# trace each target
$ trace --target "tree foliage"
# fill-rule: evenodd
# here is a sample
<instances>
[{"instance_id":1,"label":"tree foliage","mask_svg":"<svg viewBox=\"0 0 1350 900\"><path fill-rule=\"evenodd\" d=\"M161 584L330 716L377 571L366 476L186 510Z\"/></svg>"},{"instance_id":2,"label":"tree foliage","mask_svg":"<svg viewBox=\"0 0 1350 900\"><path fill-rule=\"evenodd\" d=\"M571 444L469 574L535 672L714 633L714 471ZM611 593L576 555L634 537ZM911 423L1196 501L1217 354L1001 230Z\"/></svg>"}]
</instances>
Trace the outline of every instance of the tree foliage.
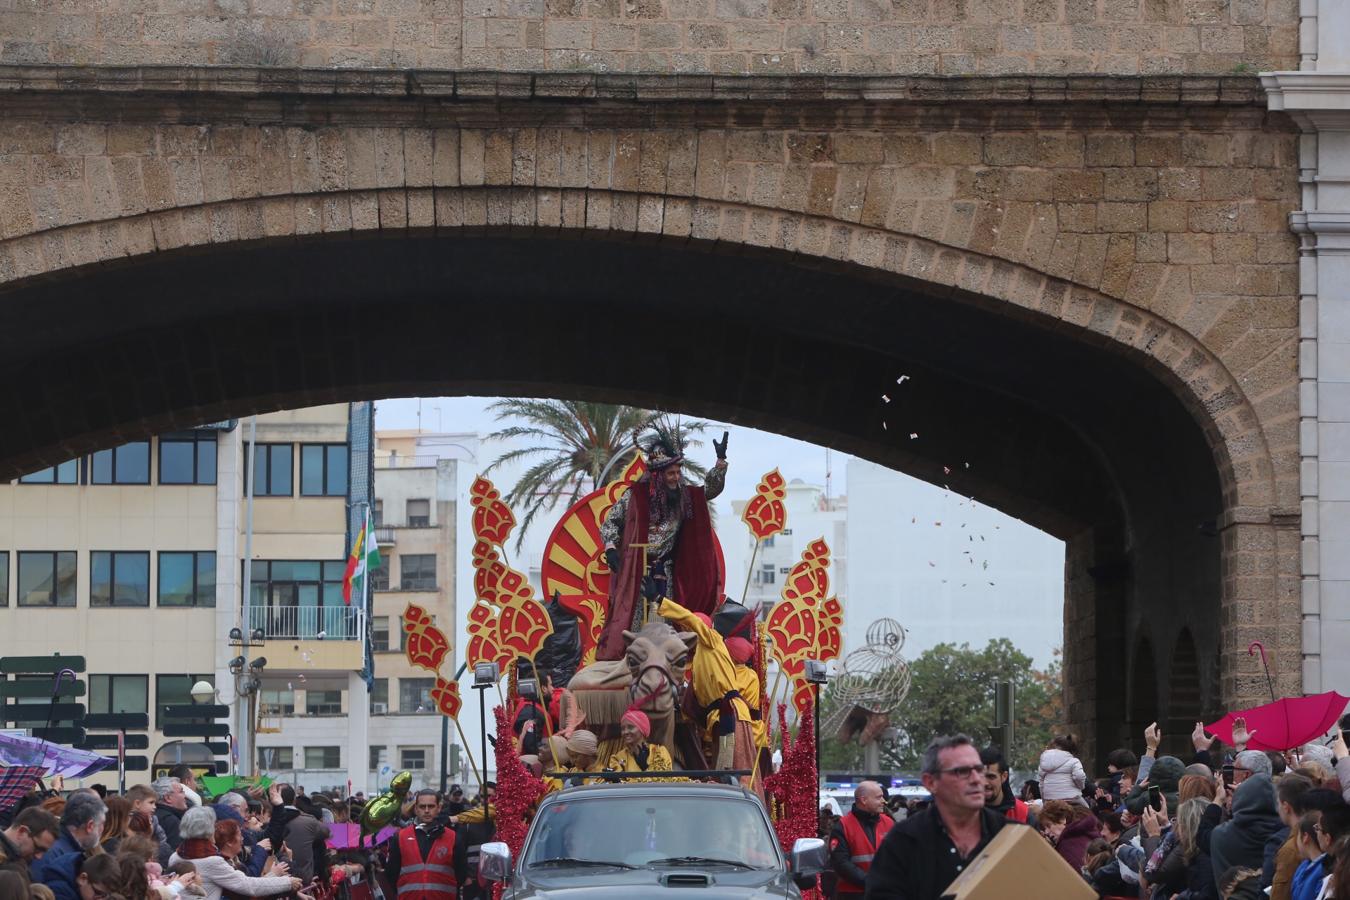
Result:
<instances>
[{"instance_id":1,"label":"tree foliage","mask_svg":"<svg viewBox=\"0 0 1350 900\"><path fill-rule=\"evenodd\" d=\"M1063 720L1061 665L1058 650L1049 668L1034 670L1031 659L1006 639L994 639L978 651L967 645L941 644L927 650L910 663L911 685L908 695L892 718L896 738L881 742L881 761L885 770L917 772L923 750L933 737L961 732L970 735L981 747L989 743L989 729L993 722L994 685L1004 679L1014 683L1014 746L1010 765L1024 773L1034 768L1057 723ZM822 735L822 767L827 771L862 771L864 750L855 742L845 744L830 735ZM828 720L838 701L828 690L822 699L822 719Z\"/></svg>"},{"instance_id":2,"label":"tree foliage","mask_svg":"<svg viewBox=\"0 0 1350 900\"><path fill-rule=\"evenodd\" d=\"M613 479L628 465L634 455L633 434L661 435L674 442L676 428L687 449L700 443L688 436L703 431L708 423L698 420L675 423L664 413L630 406L590 402L541 399L503 399L489 406L498 420L516 423L488 435L489 440L523 439L526 443L501 455L487 469L485 474L510 461L521 460L530 464L503 498L513 509L525 511L516 538L516 549L520 551L528 527L540 513L551 511L563 500L569 505L601 486L600 478ZM688 477L698 479L707 473L702 467L687 459L683 466Z\"/></svg>"}]
</instances>

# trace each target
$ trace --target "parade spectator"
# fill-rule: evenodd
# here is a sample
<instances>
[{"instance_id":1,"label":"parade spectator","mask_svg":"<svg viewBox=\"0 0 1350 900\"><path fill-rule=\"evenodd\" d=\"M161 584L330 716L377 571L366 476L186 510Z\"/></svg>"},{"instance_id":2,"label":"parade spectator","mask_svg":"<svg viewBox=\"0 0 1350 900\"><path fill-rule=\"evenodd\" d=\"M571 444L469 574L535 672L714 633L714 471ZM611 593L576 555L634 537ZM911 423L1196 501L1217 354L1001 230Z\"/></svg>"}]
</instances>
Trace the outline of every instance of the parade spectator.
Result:
<instances>
[{"instance_id":1,"label":"parade spectator","mask_svg":"<svg viewBox=\"0 0 1350 900\"><path fill-rule=\"evenodd\" d=\"M1322 811L1307 812L1300 820L1299 833L1299 845L1301 861L1295 873L1291 889L1291 900L1316 900L1329 871L1326 845L1330 842L1324 840L1321 825Z\"/></svg>"},{"instance_id":2,"label":"parade spectator","mask_svg":"<svg viewBox=\"0 0 1350 900\"><path fill-rule=\"evenodd\" d=\"M1084 805L1083 790L1087 781L1085 771L1077 757L1078 749L1073 735L1060 735L1054 737L1041 755L1038 774L1042 799L1047 802L1058 800Z\"/></svg>"},{"instance_id":3,"label":"parade spectator","mask_svg":"<svg viewBox=\"0 0 1350 900\"><path fill-rule=\"evenodd\" d=\"M1214 829L1210 842L1210 852L1216 878L1222 883L1224 874L1231 868L1255 869L1259 874L1264 863L1267 842L1277 835L1283 826L1278 813L1275 790L1269 772L1269 761L1264 754L1256 751L1247 751L1238 755L1238 763L1248 767L1256 765L1255 759L1263 763L1267 771L1248 775L1239 782L1235 771L1235 788L1232 801L1232 819Z\"/></svg>"},{"instance_id":4,"label":"parade spectator","mask_svg":"<svg viewBox=\"0 0 1350 900\"><path fill-rule=\"evenodd\" d=\"M881 787L876 781L863 781L855 788L852 808L832 829L829 840L832 868L837 879L835 892L839 896L860 896L864 893L867 877L878 847L894 824L890 816L884 814L885 800Z\"/></svg>"},{"instance_id":5,"label":"parade spectator","mask_svg":"<svg viewBox=\"0 0 1350 900\"><path fill-rule=\"evenodd\" d=\"M170 769L169 776L178 779L182 786L185 798L189 807L204 805L201 793L202 789L198 781L195 770L187 764L179 764Z\"/></svg>"},{"instance_id":6,"label":"parade spectator","mask_svg":"<svg viewBox=\"0 0 1350 900\"><path fill-rule=\"evenodd\" d=\"M955 879L1003 827L1021 827L985 806L983 767L978 751L969 736L959 734L935 738L924 751L922 762L922 781L934 801L892 828L881 843L868 874L865 897L878 899L900 897L910 900L938 900L943 890Z\"/></svg>"},{"instance_id":7,"label":"parade spectator","mask_svg":"<svg viewBox=\"0 0 1350 900\"><path fill-rule=\"evenodd\" d=\"M33 860L40 859L60 836L60 822L56 817L39 807L34 806L23 810L16 816L10 826L0 832L0 869L18 872L27 881L29 877L29 867Z\"/></svg>"},{"instance_id":8,"label":"parade spectator","mask_svg":"<svg viewBox=\"0 0 1350 900\"><path fill-rule=\"evenodd\" d=\"M1094 813L1085 806L1061 800L1047 800L1039 813L1039 829L1060 855L1076 871L1082 869L1085 863L1087 847L1094 840L1101 837L1099 822Z\"/></svg>"},{"instance_id":9,"label":"parade spectator","mask_svg":"<svg viewBox=\"0 0 1350 900\"><path fill-rule=\"evenodd\" d=\"M156 796L155 817L163 831L165 842L170 850L176 850L180 842L179 828L181 819L188 806L188 802L182 784L177 777L166 776L155 780L151 786Z\"/></svg>"},{"instance_id":10,"label":"parade spectator","mask_svg":"<svg viewBox=\"0 0 1350 900\"><path fill-rule=\"evenodd\" d=\"M304 884L300 879L286 875L271 877L250 878L236 868L223 856L214 841L216 823L215 814L209 807L194 807L183 814L181 822L181 844L170 860L171 867L182 861L192 862L207 900L220 900L224 892L250 897L262 897L298 891Z\"/></svg>"},{"instance_id":11,"label":"parade spectator","mask_svg":"<svg viewBox=\"0 0 1350 900\"><path fill-rule=\"evenodd\" d=\"M76 792L71 795L63 810L60 836L42 856L30 865L31 880L47 885L58 900L78 900L79 863L98 845L107 811L105 804L92 792Z\"/></svg>"},{"instance_id":12,"label":"parade spectator","mask_svg":"<svg viewBox=\"0 0 1350 900\"><path fill-rule=\"evenodd\" d=\"M131 803L123 797L114 795L105 800L107 813L99 843L105 853L116 854L123 838L129 833L129 822L131 810Z\"/></svg>"},{"instance_id":13,"label":"parade spectator","mask_svg":"<svg viewBox=\"0 0 1350 900\"><path fill-rule=\"evenodd\" d=\"M1294 872L1299 862L1298 839L1298 823L1306 809L1303 802L1304 796L1313 789L1313 783L1308 779L1296 774L1289 774L1279 780L1276 786L1277 812L1284 826L1267 841L1263 871L1263 883L1270 887L1270 896L1275 900L1289 900Z\"/></svg>"},{"instance_id":14,"label":"parade spectator","mask_svg":"<svg viewBox=\"0 0 1350 900\"><path fill-rule=\"evenodd\" d=\"M300 798L294 787L288 784L273 784L269 790L269 800L272 805L271 818L267 835L273 848L278 848L284 843L291 853L291 874L301 879L306 884L313 878L326 853L326 841L330 835L330 829L314 816L299 809L297 805L301 801L308 805L308 801Z\"/></svg>"},{"instance_id":15,"label":"parade spectator","mask_svg":"<svg viewBox=\"0 0 1350 900\"><path fill-rule=\"evenodd\" d=\"M981 751L980 758L985 767L984 771L986 806L1003 815L1012 821L1036 827L1036 818L1026 801L1016 797L1012 793L1009 781L1010 773L1003 754L999 748L991 746Z\"/></svg>"},{"instance_id":16,"label":"parade spectator","mask_svg":"<svg viewBox=\"0 0 1350 900\"><path fill-rule=\"evenodd\" d=\"M106 854L91 855L75 854L71 857L76 861L74 867L75 878L73 884L76 896L81 900L102 900L100 898L121 897L123 889L121 868L113 856ZM63 895L50 884L57 898Z\"/></svg>"}]
</instances>

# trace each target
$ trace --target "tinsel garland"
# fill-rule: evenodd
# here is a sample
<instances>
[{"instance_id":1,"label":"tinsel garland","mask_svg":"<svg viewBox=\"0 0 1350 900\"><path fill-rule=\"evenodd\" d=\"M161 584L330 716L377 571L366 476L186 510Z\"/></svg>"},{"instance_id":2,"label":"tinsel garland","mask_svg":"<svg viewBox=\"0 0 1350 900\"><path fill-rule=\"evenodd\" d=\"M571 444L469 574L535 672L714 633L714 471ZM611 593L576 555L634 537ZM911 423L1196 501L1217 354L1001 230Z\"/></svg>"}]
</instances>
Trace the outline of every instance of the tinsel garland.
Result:
<instances>
[{"instance_id":1,"label":"tinsel garland","mask_svg":"<svg viewBox=\"0 0 1350 900\"><path fill-rule=\"evenodd\" d=\"M497 740L495 750L497 789L494 806L498 816L495 839L505 842L511 850L513 859L519 856L527 831L527 816L545 791L544 782L529 772L521 761L512 733L510 716L503 707L499 706L493 711L497 721Z\"/></svg>"},{"instance_id":2,"label":"tinsel garland","mask_svg":"<svg viewBox=\"0 0 1350 900\"><path fill-rule=\"evenodd\" d=\"M779 726L783 744L782 762L777 772L765 779L766 794L773 800L778 812L774 825L784 854L789 856L797 839L819 836L819 780L816 763L813 716L815 711L809 706L799 718L797 737L793 740L786 721L786 704L779 703L777 707ZM803 890L803 898L819 898L818 889Z\"/></svg>"},{"instance_id":3,"label":"tinsel garland","mask_svg":"<svg viewBox=\"0 0 1350 900\"><path fill-rule=\"evenodd\" d=\"M769 732L772 732L771 709L771 701L768 695L770 686L766 677L767 633L767 623L760 622L756 630L757 639L754 643L754 652L752 660L752 665L760 687L760 717ZM769 746L772 747L772 737L769 733Z\"/></svg>"}]
</instances>

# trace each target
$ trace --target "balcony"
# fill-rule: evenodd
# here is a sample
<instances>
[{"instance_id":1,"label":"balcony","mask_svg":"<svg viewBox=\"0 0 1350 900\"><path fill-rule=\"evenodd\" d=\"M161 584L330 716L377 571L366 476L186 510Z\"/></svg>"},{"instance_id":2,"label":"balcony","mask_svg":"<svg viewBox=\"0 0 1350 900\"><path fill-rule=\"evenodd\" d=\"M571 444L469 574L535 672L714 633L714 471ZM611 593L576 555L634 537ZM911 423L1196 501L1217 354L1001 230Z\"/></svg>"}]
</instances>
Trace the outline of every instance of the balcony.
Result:
<instances>
[{"instance_id":1,"label":"balcony","mask_svg":"<svg viewBox=\"0 0 1350 900\"><path fill-rule=\"evenodd\" d=\"M377 545L382 547L387 546L393 546L396 542L395 529L391 527L382 527L375 527L375 537Z\"/></svg>"},{"instance_id":2,"label":"balcony","mask_svg":"<svg viewBox=\"0 0 1350 900\"><path fill-rule=\"evenodd\" d=\"M327 641L358 641L363 638L360 632L359 611L356 607L276 606L249 607L249 629L263 629L266 640L277 639Z\"/></svg>"}]
</instances>

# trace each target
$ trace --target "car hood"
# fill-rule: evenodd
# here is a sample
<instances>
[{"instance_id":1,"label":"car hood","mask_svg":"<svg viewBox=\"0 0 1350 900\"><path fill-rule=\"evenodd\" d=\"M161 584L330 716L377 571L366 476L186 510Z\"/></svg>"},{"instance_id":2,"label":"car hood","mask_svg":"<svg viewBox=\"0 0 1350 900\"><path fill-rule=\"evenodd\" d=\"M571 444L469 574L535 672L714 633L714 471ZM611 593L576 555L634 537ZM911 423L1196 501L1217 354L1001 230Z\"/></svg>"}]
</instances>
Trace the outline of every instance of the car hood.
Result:
<instances>
[{"instance_id":1,"label":"car hood","mask_svg":"<svg viewBox=\"0 0 1350 900\"><path fill-rule=\"evenodd\" d=\"M687 866L674 868L625 870L611 873L591 871L547 872L531 872L524 876L517 875L514 884L503 896L508 900L579 900L597 898L659 897L668 893L686 900L765 900L801 896L785 872L774 870L749 871L715 867L708 869ZM707 877L707 884L688 883L700 876ZM671 883L671 876L675 876L677 883Z\"/></svg>"}]
</instances>

